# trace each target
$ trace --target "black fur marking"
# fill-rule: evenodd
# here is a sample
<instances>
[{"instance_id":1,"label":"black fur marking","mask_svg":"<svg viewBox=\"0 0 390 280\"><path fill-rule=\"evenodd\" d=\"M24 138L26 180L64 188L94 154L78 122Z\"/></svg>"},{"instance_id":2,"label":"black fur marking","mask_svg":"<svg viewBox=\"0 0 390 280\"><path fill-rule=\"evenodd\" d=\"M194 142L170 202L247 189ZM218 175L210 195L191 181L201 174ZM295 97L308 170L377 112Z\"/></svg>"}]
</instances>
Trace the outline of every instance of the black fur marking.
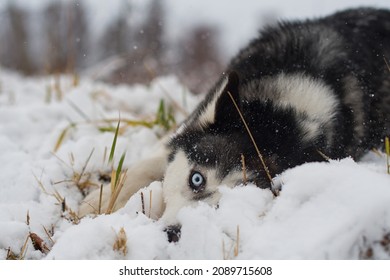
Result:
<instances>
[{"instance_id":1,"label":"black fur marking","mask_svg":"<svg viewBox=\"0 0 390 280\"><path fill-rule=\"evenodd\" d=\"M240 115L234 113L235 110L234 105L229 94L230 93L234 100L239 104L239 78L236 72L233 71L229 73L228 82L226 86L220 96L215 106L215 117L214 122L223 124L230 121L229 118L235 120Z\"/></svg>"}]
</instances>

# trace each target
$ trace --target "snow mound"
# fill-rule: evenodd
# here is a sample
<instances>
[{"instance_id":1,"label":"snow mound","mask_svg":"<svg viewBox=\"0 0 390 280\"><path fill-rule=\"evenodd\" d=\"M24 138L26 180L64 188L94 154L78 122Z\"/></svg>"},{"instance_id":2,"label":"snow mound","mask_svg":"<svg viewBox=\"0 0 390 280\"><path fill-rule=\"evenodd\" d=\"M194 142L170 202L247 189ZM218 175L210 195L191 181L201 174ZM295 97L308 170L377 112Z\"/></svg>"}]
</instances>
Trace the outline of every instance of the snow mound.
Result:
<instances>
[{"instance_id":1,"label":"snow mound","mask_svg":"<svg viewBox=\"0 0 390 280\"><path fill-rule=\"evenodd\" d=\"M153 120L162 100L180 109L175 111L175 119L179 122L185 118L184 112L191 112L200 99L192 95L173 77L158 78L149 86L110 86L85 79L78 83L71 77L47 77L31 79L3 71L0 76L0 159L3 164L0 174L0 259L22 258L29 259L354 259L365 258L390 259L390 177L386 172L386 160L383 154L370 153L364 160L358 163L348 159L326 163L310 163L286 171L276 179L283 184L281 194L275 198L269 190L263 190L251 185L228 188L220 185L222 197L218 207L212 207L200 202L196 207L183 208L177 215L183 229L178 243L168 243L163 223L153 218L154 213L162 210L161 182L154 182L132 197L124 208L110 215L101 215L95 218L87 217L80 220L74 214L88 189L83 189L87 185L100 185L111 166L106 163L117 123L106 121L120 119L138 121ZM118 138L113 166L117 165L121 154L126 153L124 167L128 167L149 154L165 132L160 126L125 125ZM148 204L150 194L153 194L153 206ZM144 197L144 206L140 198L141 191Z\"/></svg>"}]
</instances>

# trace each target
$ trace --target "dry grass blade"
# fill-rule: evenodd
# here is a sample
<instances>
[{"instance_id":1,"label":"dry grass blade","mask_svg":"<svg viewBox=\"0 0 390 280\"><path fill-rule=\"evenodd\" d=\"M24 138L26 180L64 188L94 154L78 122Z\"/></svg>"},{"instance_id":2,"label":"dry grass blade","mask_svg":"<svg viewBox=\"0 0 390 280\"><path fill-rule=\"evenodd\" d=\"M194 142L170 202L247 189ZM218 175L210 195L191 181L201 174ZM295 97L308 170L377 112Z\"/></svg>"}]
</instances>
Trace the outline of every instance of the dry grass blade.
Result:
<instances>
[{"instance_id":1,"label":"dry grass blade","mask_svg":"<svg viewBox=\"0 0 390 280\"><path fill-rule=\"evenodd\" d=\"M55 243L53 239L52 240L52 236L54 235L54 229L53 227L51 232L50 232L47 230L45 226L42 226L47 236L52 243L53 244Z\"/></svg>"},{"instance_id":2,"label":"dry grass blade","mask_svg":"<svg viewBox=\"0 0 390 280\"><path fill-rule=\"evenodd\" d=\"M331 158L324 154L324 153L317 149L318 154L327 161L331 161Z\"/></svg>"},{"instance_id":3,"label":"dry grass blade","mask_svg":"<svg viewBox=\"0 0 390 280\"><path fill-rule=\"evenodd\" d=\"M17 260L19 259L17 255L16 255L11 251L10 247L7 249L6 260Z\"/></svg>"},{"instance_id":4,"label":"dry grass blade","mask_svg":"<svg viewBox=\"0 0 390 280\"><path fill-rule=\"evenodd\" d=\"M228 259L228 255L226 251L225 244L224 240L222 240L222 251L223 259L226 260Z\"/></svg>"},{"instance_id":5,"label":"dry grass blade","mask_svg":"<svg viewBox=\"0 0 390 280\"><path fill-rule=\"evenodd\" d=\"M99 198L98 213L100 216L101 212L102 204L103 188L103 184L101 184L100 189Z\"/></svg>"},{"instance_id":6,"label":"dry grass blade","mask_svg":"<svg viewBox=\"0 0 390 280\"><path fill-rule=\"evenodd\" d=\"M33 175L38 184L38 185L41 189L42 192L48 195L50 194L46 191L46 190L42 182L42 180L38 179L38 178L33 172Z\"/></svg>"},{"instance_id":7,"label":"dry grass blade","mask_svg":"<svg viewBox=\"0 0 390 280\"><path fill-rule=\"evenodd\" d=\"M29 234L26 238L26 239L21 249L21 252L19 256L19 259L24 259L27 252L28 242L29 238Z\"/></svg>"},{"instance_id":8,"label":"dry grass blade","mask_svg":"<svg viewBox=\"0 0 390 280\"><path fill-rule=\"evenodd\" d=\"M95 148L93 148L90 153L82 169L80 174L76 174L75 179L77 180L75 180L76 185L81 189L83 184L80 185L80 182L86 170L88 164L95 150Z\"/></svg>"},{"instance_id":9,"label":"dry grass blade","mask_svg":"<svg viewBox=\"0 0 390 280\"><path fill-rule=\"evenodd\" d=\"M116 172L113 168L111 171L111 183L110 181L111 194L113 194L115 190L116 184L115 177L116 179Z\"/></svg>"},{"instance_id":10,"label":"dry grass blade","mask_svg":"<svg viewBox=\"0 0 390 280\"><path fill-rule=\"evenodd\" d=\"M122 119L120 120L123 124L124 123L129 126L143 126L148 128L152 128L153 127L155 122L154 121L136 120ZM108 122L118 122L118 119L108 119L104 120L99 120L92 122L96 124L103 122L107 123Z\"/></svg>"},{"instance_id":11,"label":"dry grass blade","mask_svg":"<svg viewBox=\"0 0 390 280\"><path fill-rule=\"evenodd\" d=\"M66 202L65 197L61 203L61 211L64 212L65 212L67 207L66 206Z\"/></svg>"},{"instance_id":12,"label":"dry grass blade","mask_svg":"<svg viewBox=\"0 0 390 280\"><path fill-rule=\"evenodd\" d=\"M111 214L114 209L115 204L122 189L127 176L127 174L126 170L121 173L114 189L111 194L111 195L108 207L107 206L106 214Z\"/></svg>"},{"instance_id":13,"label":"dry grass blade","mask_svg":"<svg viewBox=\"0 0 390 280\"><path fill-rule=\"evenodd\" d=\"M141 201L142 212L145 216L145 204L143 192L140 193Z\"/></svg>"},{"instance_id":14,"label":"dry grass blade","mask_svg":"<svg viewBox=\"0 0 390 280\"><path fill-rule=\"evenodd\" d=\"M60 101L63 99L63 92L61 88L60 77L60 75L56 75L55 77L54 84L54 89L56 96L57 100Z\"/></svg>"},{"instance_id":15,"label":"dry grass blade","mask_svg":"<svg viewBox=\"0 0 390 280\"><path fill-rule=\"evenodd\" d=\"M237 257L239 252L239 245L240 235L240 231L239 226L237 226L236 241L235 247L234 250L234 257Z\"/></svg>"},{"instance_id":16,"label":"dry grass blade","mask_svg":"<svg viewBox=\"0 0 390 280\"><path fill-rule=\"evenodd\" d=\"M62 212L68 211L70 217L69 219L72 223L77 224L79 223L80 219L75 212L70 209L66 204L65 202L65 198L64 198L59 194L57 190L54 190L54 193L48 193L45 188L41 180L38 179L34 173L33 175L37 181L40 188L41 188L42 192L46 194L46 195L53 196L61 206L62 208Z\"/></svg>"},{"instance_id":17,"label":"dry grass blade","mask_svg":"<svg viewBox=\"0 0 390 280\"><path fill-rule=\"evenodd\" d=\"M67 100L68 104L85 120L90 122L91 121L89 117L74 103L70 100Z\"/></svg>"},{"instance_id":18,"label":"dry grass blade","mask_svg":"<svg viewBox=\"0 0 390 280\"><path fill-rule=\"evenodd\" d=\"M107 127L107 123L119 122L119 120L117 119L103 119L101 120L88 120L70 124L62 130L58 138L54 147L53 152L56 152L61 146L64 140L66 135L69 133L70 129L74 128L80 125L95 125L101 132L105 132L107 131L112 132L116 131L116 128L110 127L112 126ZM128 126L143 126L148 128L152 128L155 125L156 121L152 121L138 120L121 119L120 121ZM102 126L102 124L106 124L106 126Z\"/></svg>"},{"instance_id":19,"label":"dry grass blade","mask_svg":"<svg viewBox=\"0 0 390 280\"><path fill-rule=\"evenodd\" d=\"M223 241L222 239L222 251L223 259L226 260L231 260L232 258L232 250L234 255L235 246L235 243L233 239L232 241L234 242L231 242L227 250L224 239Z\"/></svg>"},{"instance_id":20,"label":"dry grass blade","mask_svg":"<svg viewBox=\"0 0 390 280\"><path fill-rule=\"evenodd\" d=\"M381 157L382 157L382 155L380 151L378 149L374 147L374 148L371 149L371 150L376 156Z\"/></svg>"},{"instance_id":21,"label":"dry grass blade","mask_svg":"<svg viewBox=\"0 0 390 280\"><path fill-rule=\"evenodd\" d=\"M57 190L54 190L54 193L49 195L53 196L58 202L61 205L62 211L63 212L67 211L69 216L65 218L74 224L78 224L80 221L80 219L76 213L70 208L66 205L65 198L64 198L59 194Z\"/></svg>"},{"instance_id":22,"label":"dry grass blade","mask_svg":"<svg viewBox=\"0 0 390 280\"><path fill-rule=\"evenodd\" d=\"M103 163L105 163L107 156L107 146L105 146L104 149L103 159Z\"/></svg>"},{"instance_id":23,"label":"dry grass blade","mask_svg":"<svg viewBox=\"0 0 390 280\"><path fill-rule=\"evenodd\" d=\"M26 223L28 227L30 224L30 218L29 211L27 211Z\"/></svg>"},{"instance_id":24,"label":"dry grass blade","mask_svg":"<svg viewBox=\"0 0 390 280\"><path fill-rule=\"evenodd\" d=\"M152 190L150 190L149 197L149 218L151 218L152 208Z\"/></svg>"},{"instance_id":25,"label":"dry grass blade","mask_svg":"<svg viewBox=\"0 0 390 280\"><path fill-rule=\"evenodd\" d=\"M386 58L387 57L383 57L385 63L390 73L390 66Z\"/></svg>"},{"instance_id":26,"label":"dry grass blade","mask_svg":"<svg viewBox=\"0 0 390 280\"><path fill-rule=\"evenodd\" d=\"M387 173L390 174L390 144L389 137L386 137L385 140L385 149L386 153L387 169ZM385 57L383 57L386 65L390 73L390 66L388 62Z\"/></svg>"},{"instance_id":27,"label":"dry grass blade","mask_svg":"<svg viewBox=\"0 0 390 280\"><path fill-rule=\"evenodd\" d=\"M241 155L242 170L243 174L243 184L246 185L247 183L246 165L245 161L245 157L242 153Z\"/></svg>"},{"instance_id":28,"label":"dry grass blade","mask_svg":"<svg viewBox=\"0 0 390 280\"><path fill-rule=\"evenodd\" d=\"M264 170L271 185L273 184L272 177L261 153L250 130L238 106L231 93L228 90L227 94L228 93L242 121L251 140L256 150L256 151L261 163Z\"/></svg>"},{"instance_id":29,"label":"dry grass blade","mask_svg":"<svg viewBox=\"0 0 390 280\"><path fill-rule=\"evenodd\" d=\"M64 129L63 129L56 142L55 146L53 150L54 153L58 151L58 150L62 144L64 140L66 135L67 135L68 131L76 126L76 124L72 123L69 125Z\"/></svg>"}]
</instances>

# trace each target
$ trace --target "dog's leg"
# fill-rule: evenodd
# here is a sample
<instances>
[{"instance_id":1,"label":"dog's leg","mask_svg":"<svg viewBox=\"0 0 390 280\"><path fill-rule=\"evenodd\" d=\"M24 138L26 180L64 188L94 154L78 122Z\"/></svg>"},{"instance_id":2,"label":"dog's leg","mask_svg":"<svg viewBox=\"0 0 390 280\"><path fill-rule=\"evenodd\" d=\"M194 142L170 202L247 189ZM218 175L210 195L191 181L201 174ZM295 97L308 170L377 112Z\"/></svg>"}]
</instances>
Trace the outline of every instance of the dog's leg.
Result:
<instances>
[{"instance_id":1,"label":"dog's leg","mask_svg":"<svg viewBox=\"0 0 390 280\"><path fill-rule=\"evenodd\" d=\"M154 181L162 180L164 175L167 164L167 151L164 144L154 156L143 160L132 167L127 171L127 177L116 201L113 210L115 211L121 208L126 204L130 197L140 189L147 186ZM100 189L91 192L84 200L80 206L79 211L79 217L94 213L98 215L98 211L100 202ZM111 197L111 187L108 185L103 188L100 210L100 213L106 213Z\"/></svg>"}]
</instances>

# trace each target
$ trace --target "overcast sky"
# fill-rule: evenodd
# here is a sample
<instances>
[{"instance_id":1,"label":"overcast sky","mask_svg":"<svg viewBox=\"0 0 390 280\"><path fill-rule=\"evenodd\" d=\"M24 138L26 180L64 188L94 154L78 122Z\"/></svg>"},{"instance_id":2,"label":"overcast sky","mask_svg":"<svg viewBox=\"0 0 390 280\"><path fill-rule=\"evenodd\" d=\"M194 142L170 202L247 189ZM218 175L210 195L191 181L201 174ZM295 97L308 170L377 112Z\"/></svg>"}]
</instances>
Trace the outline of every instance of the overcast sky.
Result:
<instances>
[{"instance_id":1,"label":"overcast sky","mask_svg":"<svg viewBox=\"0 0 390 280\"><path fill-rule=\"evenodd\" d=\"M221 33L222 41L225 49L228 55L233 55L238 49L246 44L257 32L262 23L263 16L276 16L280 19L300 19L310 17L316 17L326 15L334 12L338 10L352 7L367 6L390 8L390 0L324 0L320 1L306 0L294 0L290 1L282 0L160 0L166 2L166 11L167 15L166 22L169 36L177 37L192 25L196 24L211 23L217 26ZM116 4L122 0L101 1L93 0L81 0L87 1L95 7L97 13L102 13L102 17L109 15L108 11L117 9ZM129 0L136 6L141 6L145 5L146 0ZM144 13L142 7L139 7L139 13Z\"/></svg>"},{"instance_id":2,"label":"overcast sky","mask_svg":"<svg viewBox=\"0 0 390 280\"><path fill-rule=\"evenodd\" d=\"M324 0L320 1L304 0L294 0L290 1L282 0L174 0L160 0L166 3L166 23L168 35L174 37L178 36L187 30L194 24L199 24L210 23L216 26L221 32L221 38L228 55L231 55L248 42L248 40L254 36L261 25L264 16L276 16L280 19L294 19L311 18L326 15L338 10L352 7L367 6L381 7L390 9L390 0ZM150 1L146 0L27 0L0 0L0 8L10 1L21 3L24 7L39 8L51 1L79 1L87 4L95 31L104 26L122 7L121 3L124 1L129 1L133 4L135 13L141 17L145 11L144 6Z\"/></svg>"},{"instance_id":3,"label":"overcast sky","mask_svg":"<svg viewBox=\"0 0 390 280\"><path fill-rule=\"evenodd\" d=\"M168 22L172 35L180 29L195 23L210 22L220 26L222 32L223 40L226 44L229 53L233 53L240 47L246 44L249 39L255 36L261 24L261 19L268 15L272 16L276 15L280 19L300 19L309 17L311 18L326 15L334 12L338 10L352 7L367 6L390 8L390 0L324 0L320 1L304 0L293 0L291 1L281 0L186 0L164 0L167 2L169 15Z\"/></svg>"}]
</instances>

